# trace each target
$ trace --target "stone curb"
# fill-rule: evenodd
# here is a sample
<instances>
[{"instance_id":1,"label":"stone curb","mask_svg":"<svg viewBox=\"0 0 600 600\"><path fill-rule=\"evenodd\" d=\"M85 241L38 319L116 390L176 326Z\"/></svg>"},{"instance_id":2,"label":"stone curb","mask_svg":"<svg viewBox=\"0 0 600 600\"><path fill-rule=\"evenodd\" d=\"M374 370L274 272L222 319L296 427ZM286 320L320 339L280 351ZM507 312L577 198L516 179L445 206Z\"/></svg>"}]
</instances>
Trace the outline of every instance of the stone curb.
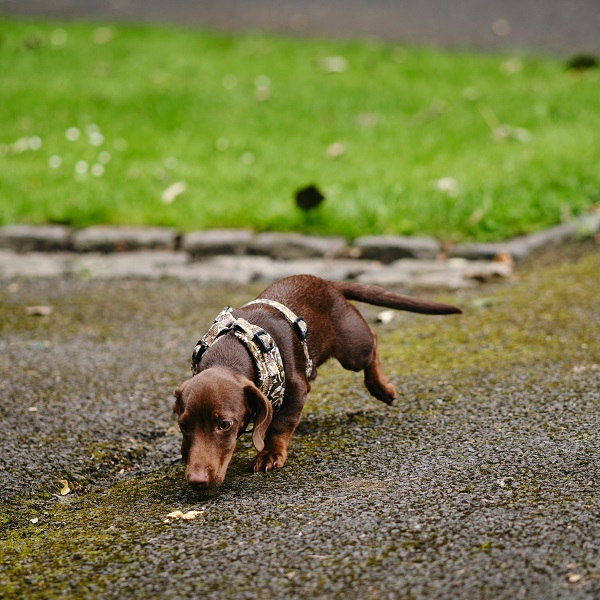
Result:
<instances>
[{"instance_id":1,"label":"stone curb","mask_svg":"<svg viewBox=\"0 0 600 600\"><path fill-rule=\"evenodd\" d=\"M546 231L497 243L456 245L446 249L434 238L391 236L365 236L350 244L340 237L319 237L290 233L269 233L255 234L249 230L208 230L182 234L172 229L96 226L80 230L58 225L39 226L15 225L0 227L0 278L76 276L101 279L134 278L153 279L169 277L206 283L247 283L257 281L271 282L285 276L300 273L311 273L330 279L355 279L362 282L383 285L400 285L406 287L460 289L498 278L511 277L513 261L523 259L533 251L551 245L600 235L600 213L594 212L570 223L551 228Z\"/></svg>"}]
</instances>

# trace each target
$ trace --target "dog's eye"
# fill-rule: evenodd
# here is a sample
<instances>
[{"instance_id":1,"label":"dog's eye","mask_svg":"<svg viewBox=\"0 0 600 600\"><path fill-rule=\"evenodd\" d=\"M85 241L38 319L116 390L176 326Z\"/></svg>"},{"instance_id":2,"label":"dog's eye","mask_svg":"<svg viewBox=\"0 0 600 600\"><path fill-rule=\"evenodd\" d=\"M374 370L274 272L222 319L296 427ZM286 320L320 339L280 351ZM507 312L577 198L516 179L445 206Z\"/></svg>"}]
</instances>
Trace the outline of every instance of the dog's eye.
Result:
<instances>
[{"instance_id":1,"label":"dog's eye","mask_svg":"<svg viewBox=\"0 0 600 600\"><path fill-rule=\"evenodd\" d=\"M184 434L188 432L189 431L189 427L187 422L180 422L179 425L180 431Z\"/></svg>"},{"instance_id":2,"label":"dog's eye","mask_svg":"<svg viewBox=\"0 0 600 600\"><path fill-rule=\"evenodd\" d=\"M218 424L218 426L217 426L220 431L224 431L229 430L233 423L233 421L227 420L221 420Z\"/></svg>"}]
</instances>

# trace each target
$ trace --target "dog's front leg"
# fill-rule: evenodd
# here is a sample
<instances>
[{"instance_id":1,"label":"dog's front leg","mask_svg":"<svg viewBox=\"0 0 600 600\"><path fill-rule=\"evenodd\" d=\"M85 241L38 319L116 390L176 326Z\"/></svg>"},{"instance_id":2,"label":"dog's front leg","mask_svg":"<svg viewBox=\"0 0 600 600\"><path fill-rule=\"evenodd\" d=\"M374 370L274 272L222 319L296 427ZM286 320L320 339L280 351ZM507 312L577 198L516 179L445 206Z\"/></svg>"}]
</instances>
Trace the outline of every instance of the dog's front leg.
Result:
<instances>
[{"instance_id":1,"label":"dog's front leg","mask_svg":"<svg viewBox=\"0 0 600 600\"><path fill-rule=\"evenodd\" d=\"M308 391L308 385L303 381L294 382L288 380L286 384L287 388L283 402L279 411L273 418L266 433L264 441L264 447L254 458L250 469L254 472L268 472L274 469L283 467L286 461L288 449L293 434L298 424Z\"/></svg>"}]
</instances>

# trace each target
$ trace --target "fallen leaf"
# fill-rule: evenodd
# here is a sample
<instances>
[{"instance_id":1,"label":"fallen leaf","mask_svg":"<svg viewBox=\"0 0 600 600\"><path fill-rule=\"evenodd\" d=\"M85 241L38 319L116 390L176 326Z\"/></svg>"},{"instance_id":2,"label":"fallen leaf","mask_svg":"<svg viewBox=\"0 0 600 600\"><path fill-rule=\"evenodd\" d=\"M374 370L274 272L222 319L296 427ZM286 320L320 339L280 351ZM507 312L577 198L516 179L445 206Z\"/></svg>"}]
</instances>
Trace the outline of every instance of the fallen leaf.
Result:
<instances>
[{"instance_id":1,"label":"fallen leaf","mask_svg":"<svg viewBox=\"0 0 600 600\"><path fill-rule=\"evenodd\" d=\"M202 511L193 510L181 515L181 519L187 520L191 520L196 518L201 512Z\"/></svg>"},{"instance_id":2,"label":"fallen leaf","mask_svg":"<svg viewBox=\"0 0 600 600\"><path fill-rule=\"evenodd\" d=\"M474 225L478 223L483 219L485 215L485 211L483 208L479 207L475 209L471 215L468 220L469 224Z\"/></svg>"},{"instance_id":3,"label":"fallen leaf","mask_svg":"<svg viewBox=\"0 0 600 600\"><path fill-rule=\"evenodd\" d=\"M168 204L172 204L176 198L187 190L187 186L185 182L178 181L172 184L165 189L162 194L162 199L163 203Z\"/></svg>"},{"instance_id":4,"label":"fallen leaf","mask_svg":"<svg viewBox=\"0 0 600 600\"><path fill-rule=\"evenodd\" d=\"M395 313L390 310L386 310L388 311L382 311L378 313L377 318L377 322L384 323L382 324L387 324L391 322L395 317Z\"/></svg>"},{"instance_id":5,"label":"fallen leaf","mask_svg":"<svg viewBox=\"0 0 600 600\"><path fill-rule=\"evenodd\" d=\"M492 137L497 141L513 140L525 143L530 141L532 137L531 133L526 129L505 124L501 124L492 130Z\"/></svg>"},{"instance_id":6,"label":"fallen leaf","mask_svg":"<svg viewBox=\"0 0 600 600\"><path fill-rule=\"evenodd\" d=\"M514 259L512 255L508 252L506 251L501 251L493 258L494 262L499 262L511 265L515 264L514 263Z\"/></svg>"},{"instance_id":7,"label":"fallen leaf","mask_svg":"<svg viewBox=\"0 0 600 600\"><path fill-rule=\"evenodd\" d=\"M419 112L411 117L409 124L413 126L417 126L426 124L434 120L442 115L447 111L447 107L445 103L441 101L434 101L429 107Z\"/></svg>"},{"instance_id":8,"label":"fallen leaf","mask_svg":"<svg viewBox=\"0 0 600 600\"><path fill-rule=\"evenodd\" d=\"M356 116L356 124L362 127L371 127L377 124L378 119L377 115L370 113L361 113Z\"/></svg>"},{"instance_id":9,"label":"fallen leaf","mask_svg":"<svg viewBox=\"0 0 600 600\"><path fill-rule=\"evenodd\" d=\"M346 71L348 67L348 63L347 59L341 56L331 56L321 59L320 64L321 68L326 72L335 73L340 73Z\"/></svg>"},{"instance_id":10,"label":"fallen leaf","mask_svg":"<svg viewBox=\"0 0 600 600\"><path fill-rule=\"evenodd\" d=\"M53 311L53 306L40 305L38 306L30 306L25 308L26 315L37 316L49 316Z\"/></svg>"},{"instance_id":11,"label":"fallen leaf","mask_svg":"<svg viewBox=\"0 0 600 600\"><path fill-rule=\"evenodd\" d=\"M326 155L330 158L336 158L345 154L346 150L345 145L341 142L334 142L327 148Z\"/></svg>"},{"instance_id":12,"label":"fallen leaf","mask_svg":"<svg viewBox=\"0 0 600 600\"><path fill-rule=\"evenodd\" d=\"M176 510L168 514L167 517L173 519L193 520L199 515L200 515L202 511L196 510L191 510L185 513L180 510Z\"/></svg>"},{"instance_id":13,"label":"fallen leaf","mask_svg":"<svg viewBox=\"0 0 600 600\"><path fill-rule=\"evenodd\" d=\"M69 494L71 491L68 481L64 479L60 479L59 482L63 486L61 490L60 489L60 494L64 496L65 495Z\"/></svg>"},{"instance_id":14,"label":"fallen leaf","mask_svg":"<svg viewBox=\"0 0 600 600\"><path fill-rule=\"evenodd\" d=\"M446 193L451 196L457 195L458 191L458 184L457 180L451 177L444 177L439 179L434 182L434 187L438 190Z\"/></svg>"}]
</instances>

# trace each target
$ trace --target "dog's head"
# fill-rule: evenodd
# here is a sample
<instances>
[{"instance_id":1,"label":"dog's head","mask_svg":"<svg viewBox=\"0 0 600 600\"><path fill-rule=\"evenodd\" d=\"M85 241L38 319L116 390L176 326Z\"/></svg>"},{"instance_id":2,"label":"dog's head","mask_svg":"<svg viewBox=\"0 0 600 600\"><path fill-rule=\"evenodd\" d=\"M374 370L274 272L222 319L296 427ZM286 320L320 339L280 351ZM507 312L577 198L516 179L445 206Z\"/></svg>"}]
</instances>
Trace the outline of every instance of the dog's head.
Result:
<instances>
[{"instance_id":1,"label":"dog's head","mask_svg":"<svg viewBox=\"0 0 600 600\"><path fill-rule=\"evenodd\" d=\"M201 489L219 486L224 480L227 468L235 449L237 438L243 433L250 422L255 421L252 436L254 446L259 452L264 446L264 434L272 419L272 406L264 394L249 380L222 367L214 367L201 372L185 382L174 390L175 400L172 411L178 416L178 423L183 436L182 443L182 457L186 464L186 479L194 488Z\"/></svg>"}]
</instances>

